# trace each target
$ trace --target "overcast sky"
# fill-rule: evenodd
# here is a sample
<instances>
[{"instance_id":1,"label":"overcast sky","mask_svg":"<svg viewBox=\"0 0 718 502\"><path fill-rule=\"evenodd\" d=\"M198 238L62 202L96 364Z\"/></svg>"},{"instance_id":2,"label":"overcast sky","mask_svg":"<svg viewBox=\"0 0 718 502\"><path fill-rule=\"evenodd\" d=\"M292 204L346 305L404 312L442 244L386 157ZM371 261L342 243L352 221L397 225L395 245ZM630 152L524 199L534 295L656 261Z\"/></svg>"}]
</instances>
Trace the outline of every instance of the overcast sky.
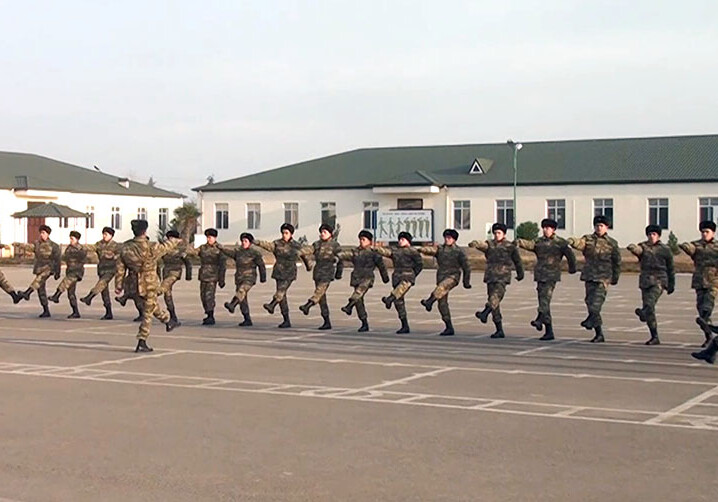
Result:
<instances>
[{"instance_id":1,"label":"overcast sky","mask_svg":"<svg viewBox=\"0 0 718 502\"><path fill-rule=\"evenodd\" d=\"M189 193L189 187L200 185L210 173L221 180L355 148L379 146L501 142L507 139L530 140L718 133L718 3L714 1L590 1L568 0L524 1L197 1L0 1L0 150L30 152L146 181L151 174L160 186Z\"/></svg>"}]
</instances>

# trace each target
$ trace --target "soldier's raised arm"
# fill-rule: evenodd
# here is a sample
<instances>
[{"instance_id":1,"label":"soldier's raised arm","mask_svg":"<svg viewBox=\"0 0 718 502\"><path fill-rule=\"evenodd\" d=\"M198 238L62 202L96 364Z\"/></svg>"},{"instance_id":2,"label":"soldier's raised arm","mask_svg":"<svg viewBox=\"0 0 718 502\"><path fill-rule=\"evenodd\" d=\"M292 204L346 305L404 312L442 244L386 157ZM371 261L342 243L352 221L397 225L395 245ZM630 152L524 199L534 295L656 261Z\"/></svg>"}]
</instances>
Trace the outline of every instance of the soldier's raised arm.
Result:
<instances>
[{"instance_id":1,"label":"soldier's raised arm","mask_svg":"<svg viewBox=\"0 0 718 502\"><path fill-rule=\"evenodd\" d=\"M221 253L225 256L234 260L235 259L235 255L236 249L234 248L226 248L223 246L219 245L218 247Z\"/></svg>"},{"instance_id":2,"label":"soldier's raised arm","mask_svg":"<svg viewBox=\"0 0 718 502\"><path fill-rule=\"evenodd\" d=\"M515 245L511 253L511 258L516 270L516 277L517 281L523 280L524 276L524 272L522 260L520 256L519 248Z\"/></svg>"},{"instance_id":3,"label":"soldier's raised arm","mask_svg":"<svg viewBox=\"0 0 718 502\"><path fill-rule=\"evenodd\" d=\"M392 249L387 247L380 246L375 244L372 248L376 253L383 257L390 258L392 257L393 253Z\"/></svg>"},{"instance_id":4,"label":"soldier's raised arm","mask_svg":"<svg viewBox=\"0 0 718 502\"><path fill-rule=\"evenodd\" d=\"M255 240L253 244L254 245L263 249L270 252L274 252L275 250L275 243L272 241L259 240Z\"/></svg>"},{"instance_id":5,"label":"soldier's raised arm","mask_svg":"<svg viewBox=\"0 0 718 502\"><path fill-rule=\"evenodd\" d=\"M300 259L309 273L313 268L314 245L303 245L297 244L299 251L299 255Z\"/></svg>"},{"instance_id":6,"label":"soldier's raised arm","mask_svg":"<svg viewBox=\"0 0 718 502\"><path fill-rule=\"evenodd\" d=\"M569 237L567 240L568 244L575 249L579 250L580 251L584 250L586 246L586 237L584 236L580 238Z\"/></svg>"},{"instance_id":7,"label":"soldier's raised arm","mask_svg":"<svg viewBox=\"0 0 718 502\"><path fill-rule=\"evenodd\" d=\"M353 251L349 250L351 251L342 251L338 253L337 252L337 256L340 261L353 261L354 255Z\"/></svg>"},{"instance_id":8,"label":"soldier's raised arm","mask_svg":"<svg viewBox=\"0 0 718 502\"><path fill-rule=\"evenodd\" d=\"M16 249L22 251L23 253L32 254L34 255L35 249L35 248L34 244L31 244L15 242L13 245Z\"/></svg>"},{"instance_id":9,"label":"soldier's raised arm","mask_svg":"<svg viewBox=\"0 0 718 502\"><path fill-rule=\"evenodd\" d=\"M643 253L643 247L632 243L628 245L626 249L637 257L639 257L640 258Z\"/></svg>"},{"instance_id":10,"label":"soldier's raised arm","mask_svg":"<svg viewBox=\"0 0 718 502\"><path fill-rule=\"evenodd\" d=\"M619 280L621 269L621 262L620 249L617 243L614 240L611 254L612 274L611 284L616 285Z\"/></svg>"},{"instance_id":11,"label":"soldier's raised arm","mask_svg":"<svg viewBox=\"0 0 718 502\"><path fill-rule=\"evenodd\" d=\"M567 262L568 266L568 274L575 274L577 270L577 264L575 254L569 245L565 240L561 248L562 255L566 257Z\"/></svg>"},{"instance_id":12,"label":"soldier's raised arm","mask_svg":"<svg viewBox=\"0 0 718 502\"><path fill-rule=\"evenodd\" d=\"M487 251L489 246L487 241L483 241L473 240L468 245L468 247L473 248L479 250L477 251L485 252Z\"/></svg>"},{"instance_id":13,"label":"soldier's raised arm","mask_svg":"<svg viewBox=\"0 0 718 502\"><path fill-rule=\"evenodd\" d=\"M171 237L165 241L159 242L151 243L153 253L156 258L160 258L178 247L182 241L175 238Z\"/></svg>"},{"instance_id":14,"label":"soldier's raised arm","mask_svg":"<svg viewBox=\"0 0 718 502\"><path fill-rule=\"evenodd\" d=\"M417 249L419 253L424 255L431 256L436 256L438 252L438 247L434 246L424 246Z\"/></svg>"},{"instance_id":15,"label":"soldier's raised arm","mask_svg":"<svg viewBox=\"0 0 718 502\"><path fill-rule=\"evenodd\" d=\"M535 242L534 240L524 239L519 238L514 241L514 243L517 247L522 248L529 251L534 251L535 249Z\"/></svg>"},{"instance_id":16,"label":"soldier's raised arm","mask_svg":"<svg viewBox=\"0 0 718 502\"><path fill-rule=\"evenodd\" d=\"M686 242L679 244L680 249L684 251L687 254L692 257L695 255L696 250L696 246L691 242Z\"/></svg>"}]
</instances>

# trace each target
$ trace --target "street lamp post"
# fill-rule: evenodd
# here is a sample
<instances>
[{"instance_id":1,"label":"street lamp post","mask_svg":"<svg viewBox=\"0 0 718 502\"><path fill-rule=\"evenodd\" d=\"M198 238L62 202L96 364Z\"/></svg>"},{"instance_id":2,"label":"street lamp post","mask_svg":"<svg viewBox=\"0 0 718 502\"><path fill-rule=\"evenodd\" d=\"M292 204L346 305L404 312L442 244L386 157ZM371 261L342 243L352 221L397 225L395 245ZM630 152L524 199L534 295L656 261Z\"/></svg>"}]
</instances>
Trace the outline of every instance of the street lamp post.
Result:
<instances>
[{"instance_id":1,"label":"street lamp post","mask_svg":"<svg viewBox=\"0 0 718 502\"><path fill-rule=\"evenodd\" d=\"M514 237L516 232L517 222L517 163L518 151L524 146L519 142L515 142L511 139L507 139L507 143L513 151L513 172L514 176L513 183L513 221Z\"/></svg>"}]
</instances>

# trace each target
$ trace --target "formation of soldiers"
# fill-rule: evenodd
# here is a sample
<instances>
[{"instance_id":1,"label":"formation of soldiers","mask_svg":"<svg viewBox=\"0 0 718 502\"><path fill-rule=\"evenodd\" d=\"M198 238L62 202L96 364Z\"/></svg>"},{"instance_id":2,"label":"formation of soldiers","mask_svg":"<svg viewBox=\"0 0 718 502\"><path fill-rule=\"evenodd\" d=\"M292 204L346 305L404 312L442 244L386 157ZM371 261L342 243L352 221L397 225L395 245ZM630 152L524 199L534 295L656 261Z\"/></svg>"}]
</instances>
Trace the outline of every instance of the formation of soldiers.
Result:
<instances>
[{"instance_id":1,"label":"formation of soldiers","mask_svg":"<svg viewBox=\"0 0 718 502\"><path fill-rule=\"evenodd\" d=\"M279 329L292 327L287 292L297 277L297 263L300 259L308 271L313 271L314 293L299 309L305 316L318 303L323 321L320 330L332 329L326 294L332 282L342 278L344 261L353 264L350 283L353 290L341 312L351 316L356 308L360 332L369 331L368 314L363 298L374 283L376 269L384 283L391 281L383 257L393 262L392 291L381 299L387 310L394 306L401 325L396 334L411 333L404 299L423 269L422 255L436 259L436 288L420 304L429 312L436 303L445 327L440 336L454 336L449 303L449 292L461 283L465 289L471 289L471 271L466 251L457 245L459 234L455 229L445 229L441 246L412 247L412 234L400 231L396 247L375 246L371 231L361 230L357 247L345 251L333 237L334 229L325 223L319 227L319 239L309 246L293 240L294 227L286 222L280 227L281 237L273 241L255 240L251 233L241 233L239 248L226 248L217 242L217 230L205 230L207 242L196 249L181 240L177 231L168 231L163 242L149 242L146 221L132 220L134 238L121 244L114 242L114 229L105 226L102 240L93 245L81 245L79 232L70 232L70 244L61 256L60 247L49 239L51 228L41 225L39 240L32 244L15 244L19 249L34 255L33 281L24 292L15 290L0 271L0 287L12 297L14 303L29 299L36 290L42 309L41 317L50 317L49 300L58 304L61 294L67 292L72 318L80 318L76 295L77 282L82 281L88 253L98 254L98 282L81 301L89 306L96 295L101 295L105 309L103 320L113 319L109 285L114 277L116 300L123 305L131 298L140 312L136 352L153 351L147 343L153 316L165 324L166 332L180 326L171 293L184 268L186 281L192 279L191 255L199 257L200 296L205 315L202 325L215 325L216 290L225 286L227 258L235 260L235 295L223 306L232 314L238 306L244 319L240 326L253 326L247 295L257 281L266 282L266 269L260 248L273 253L275 260L272 276L276 283L275 294L262 308L273 314L279 305L282 318ZM585 262L580 277L585 286L586 318L579 324L594 333L590 343L605 342L601 312L610 287L619 283L621 259L618 243L607 234L611 222L604 216L594 217L594 231L579 238L564 239L556 235L557 222L546 218L541 223L543 235L534 240L507 240L507 226L497 222L492 227L493 240L472 241L467 246L485 254L487 298L484 308L474 315L485 324L490 315L496 329L491 338L504 338L501 304L514 272L517 281L523 280L524 272L519 247L537 255L534 271L538 300L537 317L529 324L542 333L540 340L555 340L550 307L552 296L561 277L561 264L565 257L569 275L577 272L574 250L582 252ZM703 350L692 353L694 358L713 363L718 352L718 327L710 321L718 288L718 243L715 239L716 223L705 220L699 224L700 239L679 245L694 261L692 287L696 292L697 322L704 336ZM675 274L672 250L661 241L661 227L652 224L645 228L646 240L626 248L640 260L639 286L643 304L634 311L651 333L646 345L660 345L655 307L664 290L670 296L675 290ZM67 264L65 276L52 296L47 297L46 282L52 275L58 281L63 259ZM163 310L156 299L163 295L167 309Z\"/></svg>"}]
</instances>

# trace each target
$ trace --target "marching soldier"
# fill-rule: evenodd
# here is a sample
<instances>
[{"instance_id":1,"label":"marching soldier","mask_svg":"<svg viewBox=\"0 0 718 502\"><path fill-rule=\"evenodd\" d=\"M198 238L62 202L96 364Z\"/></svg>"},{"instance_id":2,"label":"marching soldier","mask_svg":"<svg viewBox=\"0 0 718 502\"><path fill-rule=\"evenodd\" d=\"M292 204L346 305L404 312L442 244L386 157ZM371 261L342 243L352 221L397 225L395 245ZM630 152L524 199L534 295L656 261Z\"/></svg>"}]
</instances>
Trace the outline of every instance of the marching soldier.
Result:
<instances>
[{"instance_id":1,"label":"marching soldier","mask_svg":"<svg viewBox=\"0 0 718 502\"><path fill-rule=\"evenodd\" d=\"M578 239L572 237L568 239L569 244L574 248L582 252L585 259L585 264L580 277L585 284L585 301L589 316L580 324L587 330L594 329L595 335L589 342L594 343L601 343L605 341L602 329L601 309L606 298L608 285L616 285L619 279L621 259L618 245L616 241L607 234L610 222L606 216L598 215L593 218L594 233L585 235Z\"/></svg>"},{"instance_id":2,"label":"marching soldier","mask_svg":"<svg viewBox=\"0 0 718 502\"><path fill-rule=\"evenodd\" d=\"M116 296L115 299L123 308L128 300L132 300L138 313L137 317L133 319L133 322L141 322L143 317L143 307L144 309L143 298L138 293L138 278L136 273L132 269L127 269L127 276L124 281L124 287L122 296ZM123 242L122 246L123 246L132 241L132 240Z\"/></svg>"},{"instance_id":3,"label":"marching soldier","mask_svg":"<svg viewBox=\"0 0 718 502\"><path fill-rule=\"evenodd\" d=\"M11 284L6 278L2 271L0 269L0 289L1 289L11 296L14 304L19 303L22 299L22 293L17 291L13 288ZM6 249L10 246L0 244L0 249Z\"/></svg>"},{"instance_id":4,"label":"marching soldier","mask_svg":"<svg viewBox=\"0 0 718 502\"><path fill-rule=\"evenodd\" d=\"M196 249L188 249L188 253L198 255L200 259L200 267L198 276L200 283L200 293L202 305L206 316L202 321L202 325L215 325L214 311L216 304L216 289L219 284L220 289L225 287L226 264L226 259L217 240L218 233L216 229L211 228L204 231L207 242Z\"/></svg>"},{"instance_id":5,"label":"marching soldier","mask_svg":"<svg viewBox=\"0 0 718 502\"><path fill-rule=\"evenodd\" d=\"M123 244L117 266L117 272L115 278L115 291L117 295L122 293L126 272L131 269L137 278L137 290L136 295L142 298L143 309L142 317L137 336L138 342L134 352L150 352L154 350L146 342L149 336L153 316L165 324L168 332L175 328L178 324L157 304L157 292L159 288L159 280L157 272L158 262L162 256L178 246L181 241L175 238L171 238L163 243L150 242L146 234L148 223L144 220L132 220L131 225L135 238Z\"/></svg>"},{"instance_id":6,"label":"marching soldier","mask_svg":"<svg viewBox=\"0 0 718 502\"><path fill-rule=\"evenodd\" d=\"M454 333L448 301L448 297L450 290L457 286L463 271L463 285L465 289L470 289L470 266L464 251L456 244L459 234L455 229L447 229L443 232L444 244L439 246L422 247L418 250L421 254L435 257L437 265L436 287L429 297L420 301L427 311L431 311L433 304L438 301L438 305L445 327L439 336L452 336Z\"/></svg>"},{"instance_id":7,"label":"marching soldier","mask_svg":"<svg viewBox=\"0 0 718 502\"><path fill-rule=\"evenodd\" d=\"M68 298L72 311L68 318L69 319L81 318L78 308L76 293L77 283L81 281L84 275L84 266L87 255L87 251L85 247L78 242L82 234L76 231L70 231L70 243L65 250L62 258L66 263L66 273L64 278L58 286L54 294L48 299L53 302L58 304L60 296L63 292L67 291Z\"/></svg>"},{"instance_id":8,"label":"marching soldier","mask_svg":"<svg viewBox=\"0 0 718 502\"><path fill-rule=\"evenodd\" d=\"M26 244L16 243L17 248L29 253L35 254L33 272L36 276L29 286L21 295L24 300L29 300L33 291L37 291L39 300L43 310L39 317L44 318L50 317L48 299L46 289L46 281L50 276L54 276L55 280L59 279L61 272L61 251L59 245L50 240L51 227L44 225L40 225L39 229L40 237L34 244Z\"/></svg>"},{"instance_id":9,"label":"marching soldier","mask_svg":"<svg viewBox=\"0 0 718 502\"><path fill-rule=\"evenodd\" d=\"M261 253L253 246L254 238L251 233L245 232L240 235L240 247L233 249L220 248L227 257L232 258L235 262L236 269L235 274L235 282L236 292L230 302L225 302L224 307L233 314L238 304L244 319L238 326L247 327L253 325L250 315L249 305L247 296L251 288L256 284L257 278L257 271L259 271L259 279L261 283L266 283L266 267Z\"/></svg>"},{"instance_id":10,"label":"marching soldier","mask_svg":"<svg viewBox=\"0 0 718 502\"><path fill-rule=\"evenodd\" d=\"M102 239L93 245L85 245L86 249L97 254L99 261L97 267L98 281L86 296L79 300L90 306L93 298L100 293L105 309L105 313L101 320L112 320L113 318L109 285L115 275L117 267L117 262L120 252L120 244L113 240L115 230L110 227L104 227L102 231Z\"/></svg>"},{"instance_id":11,"label":"marching soldier","mask_svg":"<svg viewBox=\"0 0 718 502\"><path fill-rule=\"evenodd\" d=\"M171 318L179 326L180 324L177 317L173 297L173 288L175 283L181 279L183 267L185 270L185 279L189 282L192 278L192 264L187 254L186 246L183 242L181 245L164 255L161 260L162 266L162 281L157 295L164 295L164 300ZM180 235L178 231L174 230L168 230L165 235L166 239L180 239Z\"/></svg>"},{"instance_id":12,"label":"marching soldier","mask_svg":"<svg viewBox=\"0 0 718 502\"><path fill-rule=\"evenodd\" d=\"M716 223L712 221L701 221L699 227L701 234L701 239L688 243L680 244L681 249L691 257L694 263L694 270L691 287L696 291L696 304L698 315L696 322L702 327L706 339L702 347L706 347L711 337L711 317L714 307L715 299L718 292L718 243L715 239Z\"/></svg>"},{"instance_id":13,"label":"marching soldier","mask_svg":"<svg viewBox=\"0 0 718 502\"><path fill-rule=\"evenodd\" d=\"M298 308L307 316L312 306L319 304L323 323L318 329L323 330L331 329L330 313L326 297L326 293L333 279L341 279L343 271L343 262L337 257L342 248L337 241L333 239L334 228L326 224L322 224L319 228L320 239L312 244L314 261L313 279L315 283L315 291L305 304Z\"/></svg>"},{"instance_id":14,"label":"marching soldier","mask_svg":"<svg viewBox=\"0 0 718 502\"><path fill-rule=\"evenodd\" d=\"M256 240L256 245L261 248L273 253L276 261L273 268L272 277L276 282L276 290L271 301L262 306L272 315L278 304L284 321L277 327L282 328L291 328L288 303L286 298L287 292L292 283L297 277L297 269L296 262L299 257L309 272L312 268L306 256L312 252L312 247L302 245L293 239L294 226L288 223L283 223L280 228L282 238L272 241Z\"/></svg>"},{"instance_id":15,"label":"marching soldier","mask_svg":"<svg viewBox=\"0 0 718 502\"><path fill-rule=\"evenodd\" d=\"M350 285L354 290L348 301L347 305L340 309L350 316L355 306L361 325L357 332L365 332L369 330L368 317L364 302L364 297L368 290L374 286L374 269L378 267L383 283L389 283L388 273L382 257L379 253L372 249L373 234L365 229L358 233L359 241L359 246L349 251L343 251L338 254L340 260L352 261L353 267L350 279Z\"/></svg>"},{"instance_id":16,"label":"marching soldier","mask_svg":"<svg viewBox=\"0 0 718 502\"><path fill-rule=\"evenodd\" d=\"M404 297L409 290L415 283L416 278L423 269L423 261L420 252L411 246L412 236L409 232L403 231L398 234L398 248L374 247L375 251L380 255L391 259L393 264L392 283L393 291L387 296L381 298L387 309L394 305L402 327L395 333L400 334L410 333Z\"/></svg>"},{"instance_id":17,"label":"marching soldier","mask_svg":"<svg viewBox=\"0 0 718 502\"><path fill-rule=\"evenodd\" d=\"M556 235L557 221L548 218L541 221L543 236L535 240L516 239L516 243L519 247L535 253L537 259L534 270L534 280L537 284L538 306L537 318L529 323L540 332L545 326L545 333L539 340L554 340L553 326L550 308L553 293L557 284L561 279L561 260L565 256L567 261L569 274L576 274L576 261L574 253L566 240Z\"/></svg>"},{"instance_id":18,"label":"marching soldier","mask_svg":"<svg viewBox=\"0 0 718 502\"><path fill-rule=\"evenodd\" d=\"M658 335L655 308L657 302L664 290L670 295L675 291L675 276L673 255L669 247L660 241L662 231L659 225L648 225L645 230L647 240L638 244L631 244L626 248L639 259L641 270L639 280L639 286L642 296L642 308L637 308L635 312L641 322L645 322L649 328L650 338L645 345L656 345L661 344Z\"/></svg>"}]
</instances>

